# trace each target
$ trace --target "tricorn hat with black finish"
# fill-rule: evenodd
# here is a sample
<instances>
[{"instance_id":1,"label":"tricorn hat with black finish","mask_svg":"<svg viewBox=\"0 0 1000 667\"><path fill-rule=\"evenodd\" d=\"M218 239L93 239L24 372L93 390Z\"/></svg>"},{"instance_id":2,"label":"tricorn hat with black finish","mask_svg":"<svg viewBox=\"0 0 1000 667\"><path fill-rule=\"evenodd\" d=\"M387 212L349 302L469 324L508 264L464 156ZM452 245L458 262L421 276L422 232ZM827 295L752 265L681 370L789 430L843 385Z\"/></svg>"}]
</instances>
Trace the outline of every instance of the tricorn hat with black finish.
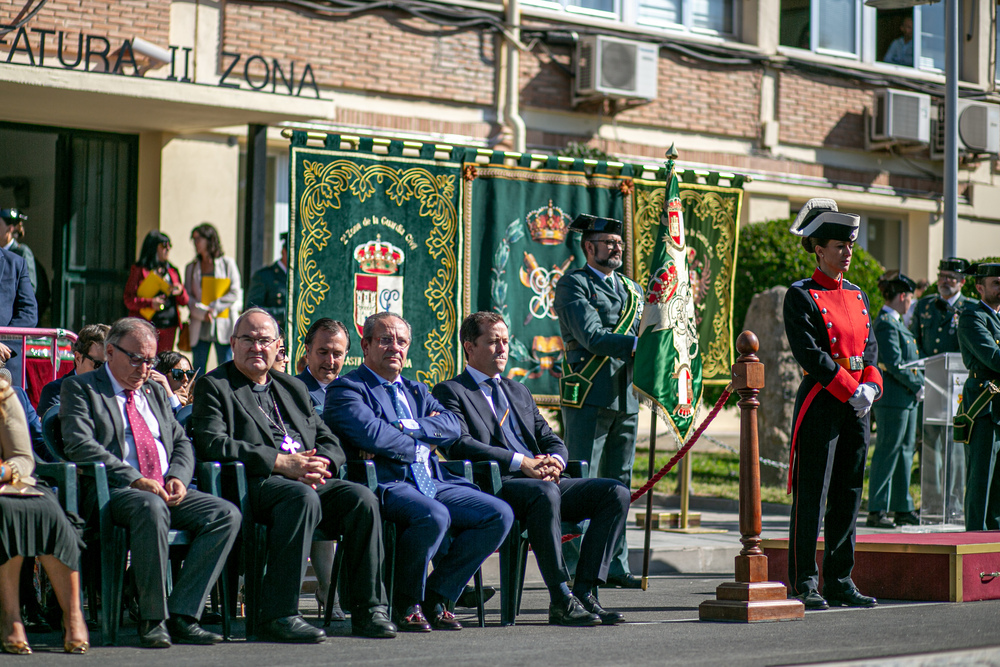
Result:
<instances>
[{"instance_id":1,"label":"tricorn hat with black finish","mask_svg":"<svg viewBox=\"0 0 1000 667\"><path fill-rule=\"evenodd\" d=\"M1000 277L1000 263L978 263L970 266L967 273L976 277L977 278L996 277Z\"/></svg>"},{"instance_id":2,"label":"tricorn hat with black finish","mask_svg":"<svg viewBox=\"0 0 1000 667\"><path fill-rule=\"evenodd\" d=\"M938 270L941 271L949 271L961 274L965 273L969 268L969 262L965 259L954 257L947 258L944 258L939 261Z\"/></svg>"},{"instance_id":3,"label":"tricorn hat with black finish","mask_svg":"<svg viewBox=\"0 0 1000 667\"><path fill-rule=\"evenodd\" d=\"M791 233L797 236L851 242L857 239L860 222L860 216L855 214L839 213L835 200L824 198L815 198L807 201L800 211L790 229Z\"/></svg>"},{"instance_id":4,"label":"tricorn hat with black finish","mask_svg":"<svg viewBox=\"0 0 1000 667\"><path fill-rule=\"evenodd\" d=\"M888 284L888 291L892 294L909 293L913 293L917 287L913 280L901 273L895 271L885 274L878 282L881 290Z\"/></svg>"},{"instance_id":5,"label":"tricorn hat with black finish","mask_svg":"<svg viewBox=\"0 0 1000 667\"><path fill-rule=\"evenodd\" d=\"M587 214L578 214L569 227L569 230L582 233L587 232L603 233L621 235L623 228L622 222L612 218L599 217Z\"/></svg>"}]
</instances>

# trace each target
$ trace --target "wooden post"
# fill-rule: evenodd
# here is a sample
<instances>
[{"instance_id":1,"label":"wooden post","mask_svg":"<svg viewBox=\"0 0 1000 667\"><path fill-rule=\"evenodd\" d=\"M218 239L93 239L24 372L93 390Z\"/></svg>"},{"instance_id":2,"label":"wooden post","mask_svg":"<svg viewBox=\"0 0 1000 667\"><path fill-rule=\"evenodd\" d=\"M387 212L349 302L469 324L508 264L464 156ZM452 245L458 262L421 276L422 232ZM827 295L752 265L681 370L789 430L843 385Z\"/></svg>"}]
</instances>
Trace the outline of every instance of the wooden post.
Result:
<instances>
[{"instance_id":1,"label":"wooden post","mask_svg":"<svg viewBox=\"0 0 1000 667\"><path fill-rule=\"evenodd\" d=\"M648 589L648 572L649 574L651 532L653 501L653 488L646 495L646 513L644 529L644 550L641 586L644 591ZM657 416L655 410L651 410L649 453L649 473L651 477L656 472L655 463L656 437Z\"/></svg>"},{"instance_id":2,"label":"wooden post","mask_svg":"<svg viewBox=\"0 0 1000 667\"><path fill-rule=\"evenodd\" d=\"M797 599L787 599L787 590L784 584L768 581L767 558L761 550L761 506L757 422L758 394L764 383L764 367L755 354L760 347L756 335L745 330L738 338L736 346L740 356L732 369L733 386L742 399L738 402L741 412L740 443L740 525L742 550L735 560L735 582L722 583L717 589L717 599L704 601L699 608L700 620L747 622L803 619L805 606Z\"/></svg>"}]
</instances>

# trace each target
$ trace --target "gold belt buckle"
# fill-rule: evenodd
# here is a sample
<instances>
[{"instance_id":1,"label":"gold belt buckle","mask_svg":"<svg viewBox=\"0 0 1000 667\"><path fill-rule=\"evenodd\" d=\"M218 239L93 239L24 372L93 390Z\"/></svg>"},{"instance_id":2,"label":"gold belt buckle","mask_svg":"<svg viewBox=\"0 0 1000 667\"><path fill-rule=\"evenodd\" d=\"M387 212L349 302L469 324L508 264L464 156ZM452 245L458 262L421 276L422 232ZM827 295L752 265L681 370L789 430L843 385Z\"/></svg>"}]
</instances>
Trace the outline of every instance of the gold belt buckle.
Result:
<instances>
[{"instance_id":1,"label":"gold belt buckle","mask_svg":"<svg viewBox=\"0 0 1000 667\"><path fill-rule=\"evenodd\" d=\"M850 368L851 371L859 371L863 370L864 366L864 362L862 356L852 356L849 358Z\"/></svg>"}]
</instances>

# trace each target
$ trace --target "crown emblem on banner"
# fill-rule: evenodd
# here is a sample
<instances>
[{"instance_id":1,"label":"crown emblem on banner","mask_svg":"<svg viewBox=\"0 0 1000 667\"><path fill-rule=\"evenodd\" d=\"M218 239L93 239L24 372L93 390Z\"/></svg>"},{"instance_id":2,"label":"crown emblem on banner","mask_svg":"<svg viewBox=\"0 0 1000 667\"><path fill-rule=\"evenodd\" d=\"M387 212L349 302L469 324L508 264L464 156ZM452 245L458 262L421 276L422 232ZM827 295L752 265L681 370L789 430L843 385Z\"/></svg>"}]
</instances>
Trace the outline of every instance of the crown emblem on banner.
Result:
<instances>
[{"instance_id":1,"label":"crown emblem on banner","mask_svg":"<svg viewBox=\"0 0 1000 667\"><path fill-rule=\"evenodd\" d=\"M526 220L532 240L545 245L558 245L564 241L569 217L567 213L554 205L550 199L548 205L527 213Z\"/></svg>"},{"instance_id":2,"label":"crown emblem on banner","mask_svg":"<svg viewBox=\"0 0 1000 667\"><path fill-rule=\"evenodd\" d=\"M395 274L404 260L403 250L390 243L382 242L378 235L376 239L355 247L354 257L359 264L362 271L366 273L380 275L388 275Z\"/></svg>"}]
</instances>

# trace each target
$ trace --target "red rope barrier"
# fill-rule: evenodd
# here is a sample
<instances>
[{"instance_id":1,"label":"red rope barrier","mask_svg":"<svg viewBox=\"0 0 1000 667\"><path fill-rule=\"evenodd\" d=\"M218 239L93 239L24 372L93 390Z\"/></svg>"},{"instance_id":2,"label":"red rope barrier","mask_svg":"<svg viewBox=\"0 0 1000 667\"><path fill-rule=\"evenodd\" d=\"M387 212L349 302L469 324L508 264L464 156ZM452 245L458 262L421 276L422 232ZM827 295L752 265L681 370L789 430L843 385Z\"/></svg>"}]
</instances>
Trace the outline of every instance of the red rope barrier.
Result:
<instances>
[{"instance_id":1,"label":"red rope barrier","mask_svg":"<svg viewBox=\"0 0 1000 667\"><path fill-rule=\"evenodd\" d=\"M649 491L687 454L720 411L732 393L732 385L729 385L724 391L710 413L683 447L654 475L640 488L631 494L630 503L633 503ZM561 541L566 542L580 536L578 535L564 535Z\"/></svg>"}]
</instances>

